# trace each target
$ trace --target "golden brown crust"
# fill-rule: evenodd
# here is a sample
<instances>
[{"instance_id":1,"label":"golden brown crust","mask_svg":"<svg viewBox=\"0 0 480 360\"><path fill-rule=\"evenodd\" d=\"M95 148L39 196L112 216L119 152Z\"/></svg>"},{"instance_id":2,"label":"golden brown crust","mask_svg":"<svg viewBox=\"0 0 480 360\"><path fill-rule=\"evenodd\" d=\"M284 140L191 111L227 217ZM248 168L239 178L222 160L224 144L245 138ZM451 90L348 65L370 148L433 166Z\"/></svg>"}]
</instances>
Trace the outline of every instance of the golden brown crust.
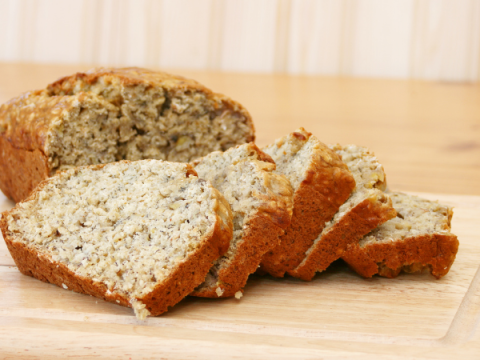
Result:
<instances>
[{"instance_id":1,"label":"golden brown crust","mask_svg":"<svg viewBox=\"0 0 480 360\"><path fill-rule=\"evenodd\" d=\"M35 187L43 180L47 178L49 172L47 159L41 151L37 150L32 151L14 148L8 140L4 136L0 135L0 189L7 197L16 202L26 198Z\"/></svg>"},{"instance_id":2,"label":"golden brown crust","mask_svg":"<svg viewBox=\"0 0 480 360\"><path fill-rule=\"evenodd\" d=\"M154 316L162 314L186 296L203 281L213 262L227 251L232 234L233 228L232 219L229 206L223 197L214 189L217 196L217 210L215 226L210 233L204 235L206 239L198 249L174 270L167 280L157 285L154 290L138 300L146 305L146 309ZM45 282L54 284L60 287L65 287L76 292L94 296L110 302L125 306L132 307L127 297L109 291L104 284L76 274L64 264L52 260L50 256L38 253L23 242L16 241L9 234L8 230L7 217L10 211L5 211L0 220L0 230L11 255L20 272L26 275L34 277ZM24 202L34 199L42 188L49 183L48 179L40 183ZM188 165L186 176L196 175L195 170ZM107 164L101 164L87 167L91 169L100 169Z\"/></svg>"},{"instance_id":3,"label":"golden brown crust","mask_svg":"<svg viewBox=\"0 0 480 360\"><path fill-rule=\"evenodd\" d=\"M288 273L293 276L305 280L311 280L314 276L316 272L324 271L331 263L341 257L343 253L349 244L356 243L364 236L379 225L396 216L396 211L393 209L391 199L380 192L380 200L377 194L366 199L359 203L344 216L332 227L322 235L321 241L317 241L312 249L298 267Z\"/></svg>"},{"instance_id":4,"label":"golden brown crust","mask_svg":"<svg viewBox=\"0 0 480 360\"><path fill-rule=\"evenodd\" d=\"M440 278L447 274L455 259L459 243L457 237L451 233L443 234L436 233L410 237L401 240L372 243L361 247L357 244L350 244L342 257L352 269L362 276L367 278L377 274L387 277L396 277L401 271L412 272L417 271L427 266L434 277Z\"/></svg>"},{"instance_id":5,"label":"golden brown crust","mask_svg":"<svg viewBox=\"0 0 480 360\"><path fill-rule=\"evenodd\" d=\"M262 257L268 250L279 244L279 237L284 231L279 227L272 224L266 217L261 215L257 216L253 216L246 226L244 232L241 243L239 243L235 257L230 263L228 267L221 269L218 274L218 282L208 287L204 287L199 291L195 291L189 295L200 297L212 298L225 297L233 297L238 291L242 291L247 281L250 274L255 272ZM223 292L220 296L216 291L219 284Z\"/></svg>"},{"instance_id":6,"label":"golden brown crust","mask_svg":"<svg viewBox=\"0 0 480 360\"><path fill-rule=\"evenodd\" d=\"M355 187L355 181L347 167L342 161L339 155L317 140L313 157L310 168L306 170L306 175L294 195L294 205L292 218L290 226L281 237L281 244L265 254L262 260L260 270L276 277L283 277L287 271L295 269L305 257L305 253L312 245L315 239L323 229L326 222L330 220L340 207L348 198ZM309 138L311 134L301 128L292 135L303 141Z\"/></svg>"}]
</instances>

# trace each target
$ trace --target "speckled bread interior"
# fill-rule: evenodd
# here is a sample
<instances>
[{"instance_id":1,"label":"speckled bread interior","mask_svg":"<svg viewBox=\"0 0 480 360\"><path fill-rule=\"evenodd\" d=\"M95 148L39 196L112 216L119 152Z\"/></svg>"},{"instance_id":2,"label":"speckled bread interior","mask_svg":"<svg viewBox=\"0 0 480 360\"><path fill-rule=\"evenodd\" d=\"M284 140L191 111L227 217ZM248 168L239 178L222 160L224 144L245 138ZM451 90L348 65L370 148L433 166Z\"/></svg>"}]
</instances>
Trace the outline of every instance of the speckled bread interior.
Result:
<instances>
[{"instance_id":1,"label":"speckled bread interior","mask_svg":"<svg viewBox=\"0 0 480 360\"><path fill-rule=\"evenodd\" d=\"M51 84L44 90L28 92L0 106L0 132L2 151L0 166L0 187L4 193L15 201L21 201L42 180L58 171L78 166L106 163L121 160L159 159L171 161L188 162L217 150L223 151L233 146L254 140L254 128L250 115L241 105L225 96L214 93L195 81L164 73L135 68L99 69L66 77ZM22 182L11 180L22 177L27 180Z\"/></svg>"},{"instance_id":2,"label":"speckled bread interior","mask_svg":"<svg viewBox=\"0 0 480 360\"><path fill-rule=\"evenodd\" d=\"M259 272L268 273L276 277L283 277L285 273L296 268L304 258L305 254L324 227L326 222L332 218L339 208L348 198L355 187L355 181L352 175L337 153L329 148L310 133L301 128L294 132L275 141L275 143L264 148L264 152L271 156L277 165L276 172L287 177L291 183L294 191L294 206L291 224L281 237L279 245L265 254L262 260Z\"/></svg>"},{"instance_id":3,"label":"speckled bread interior","mask_svg":"<svg viewBox=\"0 0 480 360\"><path fill-rule=\"evenodd\" d=\"M224 152L214 152L199 160L195 161L193 165L199 176L208 180L222 193L232 208L234 229L233 237L228 250L222 257L215 261L204 282L191 295L205 297L220 297L241 296L244 287L250 274L256 271L263 255L269 250L278 245L280 241L279 237L289 225L292 214L292 199L293 191L289 182L285 177L274 172L276 166L271 158L256 147L252 142L232 148Z\"/></svg>"},{"instance_id":4,"label":"speckled bread interior","mask_svg":"<svg viewBox=\"0 0 480 360\"><path fill-rule=\"evenodd\" d=\"M446 275L455 259L459 243L457 237L450 232L453 212L450 207L415 196L399 193L389 193L397 213L396 217L384 223L364 237L359 243L349 245L342 257L357 273L365 277L370 277L376 274L387 277L396 277L401 271L408 272L416 272L427 268L433 276L440 278Z\"/></svg>"},{"instance_id":5,"label":"speckled bread interior","mask_svg":"<svg viewBox=\"0 0 480 360\"><path fill-rule=\"evenodd\" d=\"M301 263L293 270L289 271L289 275L306 280L311 280L317 272L323 271L334 261L340 258L349 244L358 242L361 238L379 225L396 216L391 200L383 191L386 187L386 177L383 167L372 152L365 148L355 145L329 145L331 149L341 156L355 178L356 187L346 202L340 206L339 210L325 226L310 248L305 252L305 256Z\"/></svg>"},{"instance_id":6,"label":"speckled bread interior","mask_svg":"<svg viewBox=\"0 0 480 360\"><path fill-rule=\"evenodd\" d=\"M141 320L149 315L159 315L178 302L202 282L215 260L227 251L232 234L233 223L230 207L222 195L206 181L198 178L191 165L153 160L124 161L103 165L96 165L64 171L42 182L28 198L3 215L0 224L5 241L16 264L22 273L70 290L91 295L132 308Z\"/></svg>"}]
</instances>

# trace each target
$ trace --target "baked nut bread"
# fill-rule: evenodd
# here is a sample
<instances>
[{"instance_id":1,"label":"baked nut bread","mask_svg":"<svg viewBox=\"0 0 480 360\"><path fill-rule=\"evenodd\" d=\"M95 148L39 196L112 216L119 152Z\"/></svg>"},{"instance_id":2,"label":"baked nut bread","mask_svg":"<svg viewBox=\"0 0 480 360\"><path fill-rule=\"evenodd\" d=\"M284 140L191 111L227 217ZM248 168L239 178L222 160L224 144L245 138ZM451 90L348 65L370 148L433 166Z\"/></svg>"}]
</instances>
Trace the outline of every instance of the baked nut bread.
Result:
<instances>
[{"instance_id":1,"label":"baked nut bread","mask_svg":"<svg viewBox=\"0 0 480 360\"><path fill-rule=\"evenodd\" d=\"M255 272L264 254L269 250L278 245L280 241L279 237L290 224L292 213L292 199L293 191L288 180L283 176L274 173L275 165L272 159L256 147L252 142L232 148L224 152L214 152L201 159L197 160L193 164L199 176L211 182L215 188L219 190L230 204L233 215L233 238L227 253L217 260L204 281L191 295L205 297L223 297L240 296L250 274Z\"/></svg>"},{"instance_id":2,"label":"baked nut bread","mask_svg":"<svg viewBox=\"0 0 480 360\"><path fill-rule=\"evenodd\" d=\"M340 207L348 198L355 187L355 180L340 156L302 128L278 140L273 144L262 150L272 157L277 166L277 173L285 175L291 182L294 192L294 206L291 224L281 238L281 244L265 254L259 269L260 273L266 272L276 277L283 277L286 272L295 269L305 257L305 253L311 246L324 227L326 222L330 220Z\"/></svg>"},{"instance_id":3,"label":"baked nut bread","mask_svg":"<svg viewBox=\"0 0 480 360\"><path fill-rule=\"evenodd\" d=\"M74 167L125 160L158 159L171 161L188 162L216 150L226 150L233 146L254 140L254 129L250 115L240 104L222 95L214 93L195 81L165 73L136 68L99 69L66 77L51 84L44 90L28 92L0 106L0 187L6 196L16 201L24 199L40 181L62 170Z\"/></svg>"},{"instance_id":4,"label":"baked nut bread","mask_svg":"<svg viewBox=\"0 0 480 360\"><path fill-rule=\"evenodd\" d=\"M109 301L133 308L138 318L159 315L178 302L203 281L213 262L227 250L232 234L232 216L228 203L207 181L198 178L190 165L153 160L144 160L135 162L125 161L66 170L42 182L27 199L3 214L0 225L7 246L17 266L22 273L76 292L92 295Z\"/></svg>"},{"instance_id":5,"label":"baked nut bread","mask_svg":"<svg viewBox=\"0 0 480 360\"><path fill-rule=\"evenodd\" d=\"M457 237L450 232L451 227L452 209L447 206L415 196L398 193L389 193L398 216L386 222L368 234L358 243L349 245L342 257L354 271L365 277L371 277L375 274L391 278L397 276L401 271L408 272L415 272L428 268L431 274L437 278L441 278L447 274L455 259L459 244Z\"/></svg>"},{"instance_id":6,"label":"baked nut bread","mask_svg":"<svg viewBox=\"0 0 480 360\"><path fill-rule=\"evenodd\" d=\"M343 146L339 145L329 145L331 149L341 156L355 178L356 188L349 198L340 208L333 218L326 225L322 232L315 240L313 244L306 252L305 257L298 267L288 273L293 276L305 280L311 280L317 272L323 271L334 261L341 257L348 244L356 243L365 235L379 225L396 216L391 200L384 192L386 185L386 179L383 167L378 161L374 154L365 148L354 145Z\"/></svg>"}]
</instances>

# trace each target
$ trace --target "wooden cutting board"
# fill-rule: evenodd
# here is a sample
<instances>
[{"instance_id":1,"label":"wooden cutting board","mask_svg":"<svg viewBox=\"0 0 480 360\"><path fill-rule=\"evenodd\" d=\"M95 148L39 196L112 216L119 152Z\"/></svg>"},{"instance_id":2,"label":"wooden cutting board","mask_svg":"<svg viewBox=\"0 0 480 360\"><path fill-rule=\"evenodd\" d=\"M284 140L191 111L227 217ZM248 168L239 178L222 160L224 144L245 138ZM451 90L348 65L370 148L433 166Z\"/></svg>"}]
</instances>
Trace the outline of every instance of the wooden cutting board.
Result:
<instances>
[{"instance_id":1,"label":"wooden cutting board","mask_svg":"<svg viewBox=\"0 0 480 360\"><path fill-rule=\"evenodd\" d=\"M359 359L377 357L389 359L441 359L445 358L480 359L480 197L426 194L418 194L430 199L436 199L455 207L452 230L460 239L460 250L449 274L439 281L427 274L403 274L395 279L380 278L362 279L341 263L336 263L324 273L318 274L311 283L290 278L280 279L252 276L241 300L187 298L162 316L141 321L136 320L131 309L120 307L89 296L74 293L20 274L16 268L3 241L0 241L0 354L4 356L54 358L78 357L139 358L270 358L275 359L292 358L323 359L352 358ZM0 211L10 208L13 204L1 196Z\"/></svg>"}]
</instances>

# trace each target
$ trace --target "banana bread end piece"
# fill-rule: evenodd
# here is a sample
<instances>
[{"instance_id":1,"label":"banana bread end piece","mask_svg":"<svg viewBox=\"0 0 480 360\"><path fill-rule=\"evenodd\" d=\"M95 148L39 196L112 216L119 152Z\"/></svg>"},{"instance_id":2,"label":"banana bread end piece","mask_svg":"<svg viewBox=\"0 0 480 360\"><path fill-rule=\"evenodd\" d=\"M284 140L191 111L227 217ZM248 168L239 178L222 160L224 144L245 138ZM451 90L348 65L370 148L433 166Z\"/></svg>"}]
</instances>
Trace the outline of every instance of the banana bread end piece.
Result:
<instances>
[{"instance_id":1,"label":"banana bread end piece","mask_svg":"<svg viewBox=\"0 0 480 360\"><path fill-rule=\"evenodd\" d=\"M447 274L455 259L459 244L457 237L450 232L453 212L450 207L415 196L398 193L389 193L398 216L384 223L364 237L359 243L349 245L342 257L353 270L364 277L371 277L376 274L391 278L396 277L401 271L408 272L416 272L425 269L429 269L430 273L437 278L441 278Z\"/></svg>"}]
</instances>

